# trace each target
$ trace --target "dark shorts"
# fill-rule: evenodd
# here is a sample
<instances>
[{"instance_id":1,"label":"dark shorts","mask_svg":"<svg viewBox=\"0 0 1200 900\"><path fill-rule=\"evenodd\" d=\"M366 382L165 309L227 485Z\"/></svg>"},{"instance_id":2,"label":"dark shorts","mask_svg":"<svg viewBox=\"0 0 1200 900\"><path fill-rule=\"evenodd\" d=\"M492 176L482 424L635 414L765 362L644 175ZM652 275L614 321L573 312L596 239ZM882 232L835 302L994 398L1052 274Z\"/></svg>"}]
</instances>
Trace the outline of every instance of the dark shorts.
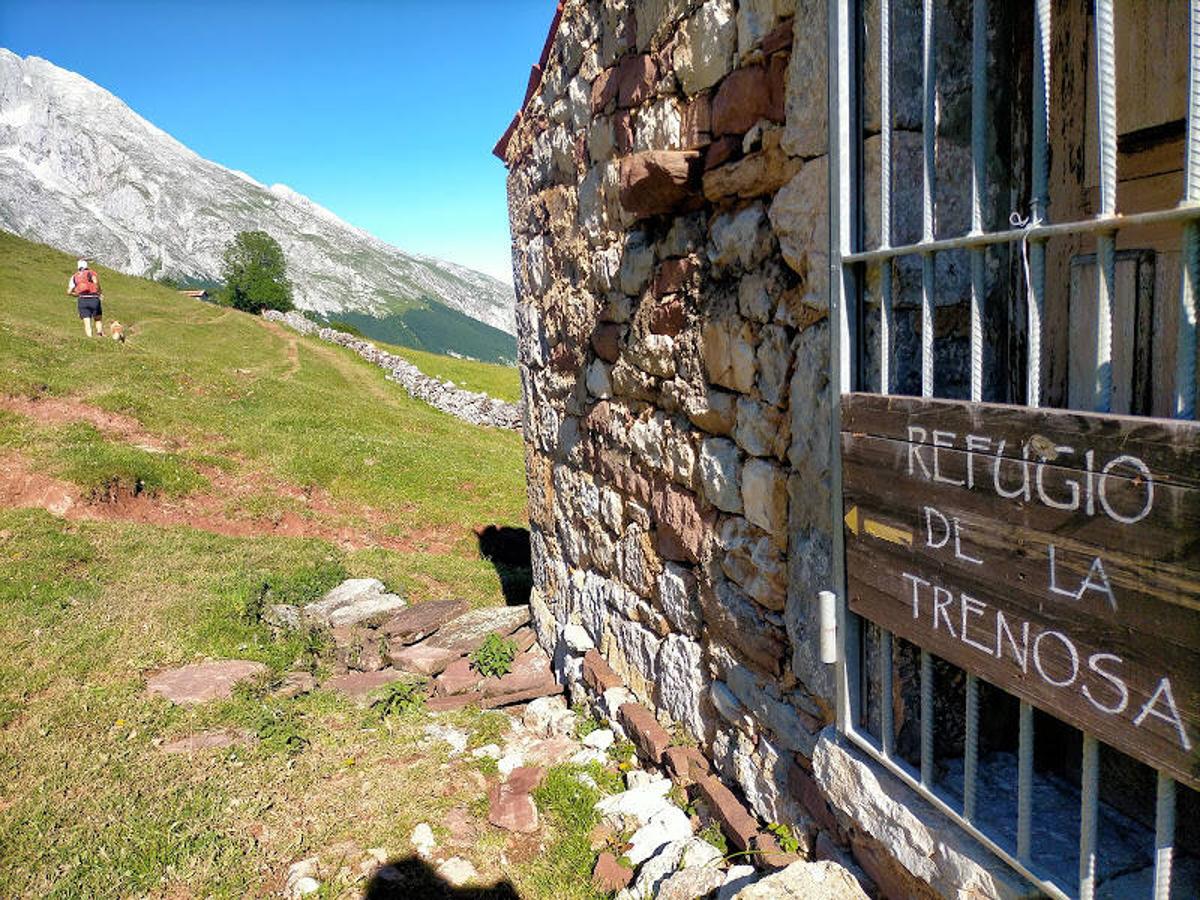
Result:
<instances>
[{"instance_id":1,"label":"dark shorts","mask_svg":"<svg viewBox=\"0 0 1200 900\"><path fill-rule=\"evenodd\" d=\"M80 319L89 318L102 318L102 309L100 297L97 295L82 295L77 298L77 306Z\"/></svg>"}]
</instances>

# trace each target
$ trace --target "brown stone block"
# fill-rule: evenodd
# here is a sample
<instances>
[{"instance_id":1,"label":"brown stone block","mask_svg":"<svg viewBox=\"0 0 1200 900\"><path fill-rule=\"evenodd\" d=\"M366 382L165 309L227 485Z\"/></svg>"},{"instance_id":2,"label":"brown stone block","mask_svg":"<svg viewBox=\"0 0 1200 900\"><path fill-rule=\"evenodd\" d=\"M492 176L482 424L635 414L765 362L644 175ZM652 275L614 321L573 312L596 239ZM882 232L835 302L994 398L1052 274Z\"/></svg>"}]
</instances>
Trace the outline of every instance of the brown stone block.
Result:
<instances>
[{"instance_id":1,"label":"brown stone block","mask_svg":"<svg viewBox=\"0 0 1200 900\"><path fill-rule=\"evenodd\" d=\"M786 88L786 80L789 58L788 54L778 54L769 60L767 68L767 81L768 103L765 115L772 121L778 123L784 123L786 116L785 108Z\"/></svg>"},{"instance_id":2,"label":"brown stone block","mask_svg":"<svg viewBox=\"0 0 1200 900\"><path fill-rule=\"evenodd\" d=\"M603 893L608 894L620 891L628 886L632 881L634 873L632 869L621 864L612 853L607 851L599 854L592 876L592 882L596 889Z\"/></svg>"},{"instance_id":3,"label":"brown stone block","mask_svg":"<svg viewBox=\"0 0 1200 900\"><path fill-rule=\"evenodd\" d=\"M873 839L856 831L851 836L851 849L854 859L876 886L881 898L905 898L909 900L933 900L940 896L929 884L908 872L886 849Z\"/></svg>"},{"instance_id":4,"label":"brown stone block","mask_svg":"<svg viewBox=\"0 0 1200 900\"><path fill-rule=\"evenodd\" d=\"M427 700L425 706L426 710L434 712L449 711L463 708L467 706L480 703L483 699L481 694L474 692L463 694L431 697Z\"/></svg>"},{"instance_id":5,"label":"brown stone block","mask_svg":"<svg viewBox=\"0 0 1200 900\"><path fill-rule=\"evenodd\" d=\"M683 110L681 126L681 140L684 147L690 149L700 147L710 142L712 137L711 112L711 92L705 91L695 96Z\"/></svg>"},{"instance_id":6,"label":"brown stone block","mask_svg":"<svg viewBox=\"0 0 1200 900\"><path fill-rule=\"evenodd\" d=\"M622 686L622 682L620 678L596 649L586 651L583 661L582 674L584 682L595 694L600 695L609 689Z\"/></svg>"},{"instance_id":7,"label":"brown stone block","mask_svg":"<svg viewBox=\"0 0 1200 900\"><path fill-rule=\"evenodd\" d=\"M792 765L788 771L787 783L791 793L799 799L817 826L832 833L837 833L838 827L837 822L825 798L813 777L799 765Z\"/></svg>"},{"instance_id":8,"label":"brown stone block","mask_svg":"<svg viewBox=\"0 0 1200 900\"><path fill-rule=\"evenodd\" d=\"M680 291L686 286L691 276L698 268L697 262L693 257L669 258L660 263L654 277L652 287L653 294L657 298Z\"/></svg>"},{"instance_id":9,"label":"brown stone block","mask_svg":"<svg viewBox=\"0 0 1200 900\"><path fill-rule=\"evenodd\" d=\"M653 95L654 87L657 77L656 67L650 54L640 54L625 58L618 66L616 71L617 91L617 103L619 108L626 109L638 106Z\"/></svg>"},{"instance_id":10,"label":"brown stone block","mask_svg":"<svg viewBox=\"0 0 1200 900\"><path fill-rule=\"evenodd\" d=\"M787 646L783 636L774 626L764 620L757 608L738 588L727 582L722 582L717 589L700 590L700 602L709 631L720 636L721 640L733 648L754 668L767 675L778 677L782 670L782 662L787 652Z\"/></svg>"},{"instance_id":11,"label":"brown stone block","mask_svg":"<svg viewBox=\"0 0 1200 900\"><path fill-rule=\"evenodd\" d=\"M477 701L481 708L487 709L503 707L527 702L541 697L557 695L563 693L563 687L551 678L539 685L522 691L491 696L477 695L481 698Z\"/></svg>"},{"instance_id":12,"label":"brown stone block","mask_svg":"<svg viewBox=\"0 0 1200 900\"><path fill-rule=\"evenodd\" d=\"M759 64L734 70L722 81L713 102L712 113L712 128L715 135L742 135L760 119L766 117L770 109L770 91L767 69Z\"/></svg>"},{"instance_id":13,"label":"brown stone block","mask_svg":"<svg viewBox=\"0 0 1200 900\"><path fill-rule=\"evenodd\" d=\"M652 334L671 336L676 336L682 331L686 323L684 304L678 297L673 297L654 307L651 312L650 321L650 330Z\"/></svg>"},{"instance_id":14,"label":"brown stone block","mask_svg":"<svg viewBox=\"0 0 1200 900\"><path fill-rule=\"evenodd\" d=\"M704 168L706 172L724 164L729 161L738 158L742 151L742 139L738 136L724 136L718 138L708 146L705 153Z\"/></svg>"},{"instance_id":15,"label":"brown stone block","mask_svg":"<svg viewBox=\"0 0 1200 900\"><path fill-rule=\"evenodd\" d=\"M761 47L764 54L769 56L781 50L790 50L793 43L793 20L789 18L781 23L764 37Z\"/></svg>"},{"instance_id":16,"label":"brown stone block","mask_svg":"<svg viewBox=\"0 0 1200 900\"><path fill-rule=\"evenodd\" d=\"M597 357L609 363L615 363L619 356L621 342L625 330L623 326L613 323L602 323L596 327L591 336L591 346Z\"/></svg>"},{"instance_id":17,"label":"brown stone block","mask_svg":"<svg viewBox=\"0 0 1200 900\"><path fill-rule=\"evenodd\" d=\"M670 736L646 707L636 703L625 703L618 711L618 718L633 742L647 761L657 764L670 744Z\"/></svg>"},{"instance_id":18,"label":"brown stone block","mask_svg":"<svg viewBox=\"0 0 1200 900\"><path fill-rule=\"evenodd\" d=\"M631 152L633 145L633 131L631 115L628 110L621 110L613 119L614 135L614 145L618 154L623 155Z\"/></svg>"},{"instance_id":19,"label":"brown stone block","mask_svg":"<svg viewBox=\"0 0 1200 900\"><path fill-rule=\"evenodd\" d=\"M617 80L614 76L614 70L610 68L600 72L593 81L591 91L592 113L599 113L604 111L616 100L617 86Z\"/></svg>"},{"instance_id":20,"label":"brown stone block","mask_svg":"<svg viewBox=\"0 0 1200 900\"><path fill-rule=\"evenodd\" d=\"M698 749L693 747L673 746L665 751L663 760L672 778L678 783L687 785L702 777L709 775L711 771L708 762Z\"/></svg>"},{"instance_id":21,"label":"brown stone block","mask_svg":"<svg viewBox=\"0 0 1200 900\"><path fill-rule=\"evenodd\" d=\"M699 153L695 151L648 151L627 156L621 160L619 172L619 198L623 207L637 218L663 214L683 209L699 200Z\"/></svg>"},{"instance_id":22,"label":"brown stone block","mask_svg":"<svg viewBox=\"0 0 1200 900\"><path fill-rule=\"evenodd\" d=\"M798 853L788 853L783 851L774 835L768 832L759 832L754 841L754 846L758 853L754 861L761 867L771 869L780 869L799 861L804 858Z\"/></svg>"},{"instance_id":23,"label":"brown stone block","mask_svg":"<svg viewBox=\"0 0 1200 900\"><path fill-rule=\"evenodd\" d=\"M744 851L753 849L753 843L758 833L757 821L731 791L714 776L707 775L696 779L697 788L712 814L720 823L727 837L738 849Z\"/></svg>"},{"instance_id":24,"label":"brown stone block","mask_svg":"<svg viewBox=\"0 0 1200 900\"><path fill-rule=\"evenodd\" d=\"M700 559L705 541L712 532L716 514L712 510L701 511L699 499L694 493L672 483L660 481L654 487L651 502L656 527L658 550L664 557L675 561L696 563Z\"/></svg>"}]
</instances>

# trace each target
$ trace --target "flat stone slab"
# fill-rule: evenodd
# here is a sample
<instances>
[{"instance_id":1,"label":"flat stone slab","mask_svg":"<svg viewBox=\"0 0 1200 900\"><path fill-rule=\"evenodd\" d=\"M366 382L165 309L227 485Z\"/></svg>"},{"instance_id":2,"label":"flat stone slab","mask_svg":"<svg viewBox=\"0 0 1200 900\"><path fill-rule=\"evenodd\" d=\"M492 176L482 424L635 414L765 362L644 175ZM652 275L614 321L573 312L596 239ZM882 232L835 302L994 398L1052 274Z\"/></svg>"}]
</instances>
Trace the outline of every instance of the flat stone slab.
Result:
<instances>
[{"instance_id":1,"label":"flat stone slab","mask_svg":"<svg viewBox=\"0 0 1200 900\"><path fill-rule=\"evenodd\" d=\"M371 672L353 672L331 678L323 686L353 700L363 700L374 691L388 684L406 678L405 673L389 668Z\"/></svg>"},{"instance_id":2,"label":"flat stone slab","mask_svg":"<svg viewBox=\"0 0 1200 900\"><path fill-rule=\"evenodd\" d=\"M485 678L478 682L479 690L487 697L491 697L528 691L535 688L548 688L554 694L556 685L549 660L540 647L533 647L515 658L510 672L503 676Z\"/></svg>"},{"instance_id":3,"label":"flat stone slab","mask_svg":"<svg viewBox=\"0 0 1200 900\"><path fill-rule=\"evenodd\" d=\"M398 595L388 593L383 583L375 578L347 579L331 590L319 601L306 605L303 609L304 616L310 620L333 627L360 624L379 624L406 606L406 601Z\"/></svg>"},{"instance_id":4,"label":"flat stone slab","mask_svg":"<svg viewBox=\"0 0 1200 900\"><path fill-rule=\"evenodd\" d=\"M160 749L165 753L178 754L190 753L234 746L247 746L253 742L253 737L249 732L232 729L223 729L192 734L163 744Z\"/></svg>"},{"instance_id":5,"label":"flat stone slab","mask_svg":"<svg viewBox=\"0 0 1200 900\"><path fill-rule=\"evenodd\" d=\"M193 664L160 672L148 679L147 685L149 692L162 696L174 703L182 705L192 705L219 699L226 699L232 696L234 686L238 683L265 673L268 669L263 663L241 660L225 660Z\"/></svg>"},{"instance_id":6,"label":"flat stone slab","mask_svg":"<svg viewBox=\"0 0 1200 900\"><path fill-rule=\"evenodd\" d=\"M442 672L452 663L461 657L457 652L442 648L430 647L425 642L395 650L388 649L387 659L394 668L408 672L429 676L435 676Z\"/></svg>"},{"instance_id":7,"label":"flat stone slab","mask_svg":"<svg viewBox=\"0 0 1200 900\"><path fill-rule=\"evenodd\" d=\"M335 610L328 615L327 621L330 627L361 626L373 627L385 621L407 606L405 599L397 594L384 593L378 595L366 597L356 602Z\"/></svg>"},{"instance_id":8,"label":"flat stone slab","mask_svg":"<svg viewBox=\"0 0 1200 900\"><path fill-rule=\"evenodd\" d=\"M453 662L439 675L434 684L434 693L439 696L450 696L474 691L480 683L482 676L471 667L471 661L465 657L460 657Z\"/></svg>"},{"instance_id":9,"label":"flat stone slab","mask_svg":"<svg viewBox=\"0 0 1200 900\"><path fill-rule=\"evenodd\" d=\"M490 633L496 633L505 637L530 622L529 606L523 605L478 609L467 613L446 624L424 642L430 646L453 650L460 655L469 654L479 647Z\"/></svg>"},{"instance_id":10,"label":"flat stone slab","mask_svg":"<svg viewBox=\"0 0 1200 900\"><path fill-rule=\"evenodd\" d=\"M415 604L406 608L383 623L378 630L392 643L412 644L423 640L437 631L447 623L469 612L469 605L463 600L441 600Z\"/></svg>"}]
</instances>

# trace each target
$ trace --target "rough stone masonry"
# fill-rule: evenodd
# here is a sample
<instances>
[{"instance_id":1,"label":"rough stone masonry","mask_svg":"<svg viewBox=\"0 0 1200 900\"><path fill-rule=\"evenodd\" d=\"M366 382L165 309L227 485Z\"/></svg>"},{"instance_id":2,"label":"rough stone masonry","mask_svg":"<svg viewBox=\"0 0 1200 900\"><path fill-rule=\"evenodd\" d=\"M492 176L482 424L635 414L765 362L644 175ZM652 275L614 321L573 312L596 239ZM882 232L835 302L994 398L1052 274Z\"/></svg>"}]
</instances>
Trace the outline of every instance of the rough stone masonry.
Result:
<instances>
[{"instance_id":1,"label":"rough stone masonry","mask_svg":"<svg viewBox=\"0 0 1200 900\"><path fill-rule=\"evenodd\" d=\"M569 0L561 5L522 109L495 150L507 164L534 572L531 606L540 643L555 655L567 627L582 626L625 685L664 722L687 734L762 821L798 824L807 854L854 860L885 895L909 896L965 890L976 896L1007 896L1021 890L976 846L897 803L864 798L897 787L865 769L831 736L834 711L832 671L818 662L815 597L831 580L825 0L656 0L638 3ZM558 651L559 675L578 693L585 674ZM914 54L898 64L898 85L919 85ZM911 130L896 137L901 148L913 146ZM949 141L947 159L962 149Z\"/></svg>"}]
</instances>

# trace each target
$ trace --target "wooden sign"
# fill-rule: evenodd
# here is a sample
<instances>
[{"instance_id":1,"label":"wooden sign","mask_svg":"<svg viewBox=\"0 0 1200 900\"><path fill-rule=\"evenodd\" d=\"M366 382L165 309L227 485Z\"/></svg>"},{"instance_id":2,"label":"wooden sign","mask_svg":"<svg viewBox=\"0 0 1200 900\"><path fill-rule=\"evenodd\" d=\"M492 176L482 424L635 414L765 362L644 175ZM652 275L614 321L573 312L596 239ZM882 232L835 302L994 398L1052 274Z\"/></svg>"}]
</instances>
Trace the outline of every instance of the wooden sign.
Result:
<instances>
[{"instance_id":1,"label":"wooden sign","mask_svg":"<svg viewBox=\"0 0 1200 900\"><path fill-rule=\"evenodd\" d=\"M1196 423L868 394L843 396L842 453L848 598L851 610L1197 789L1200 785L1200 427Z\"/></svg>"}]
</instances>

